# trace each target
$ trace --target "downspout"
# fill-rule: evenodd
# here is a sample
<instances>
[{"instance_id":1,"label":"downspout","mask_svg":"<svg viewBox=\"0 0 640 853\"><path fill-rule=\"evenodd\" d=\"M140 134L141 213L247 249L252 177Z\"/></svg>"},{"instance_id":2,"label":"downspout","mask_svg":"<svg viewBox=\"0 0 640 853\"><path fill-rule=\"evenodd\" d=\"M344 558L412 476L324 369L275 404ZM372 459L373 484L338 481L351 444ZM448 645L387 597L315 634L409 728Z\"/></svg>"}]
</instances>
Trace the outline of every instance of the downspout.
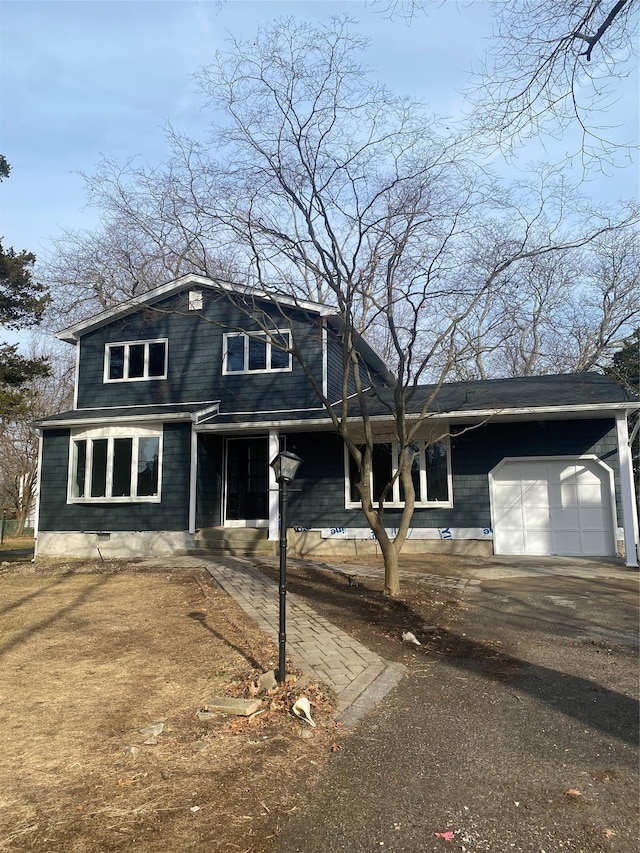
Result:
<instances>
[{"instance_id":1,"label":"downspout","mask_svg":"<svg viewBox=\"0 0 640 853\"><path fill-rule=\"evenodd\" d=\"M639 541L638 515L633 474L632 458L626 412L616 412L616 420L617 440L619 457L622 515L625 549L625 562L628 567L638 567Z\"/></svg>"}]
</instances>

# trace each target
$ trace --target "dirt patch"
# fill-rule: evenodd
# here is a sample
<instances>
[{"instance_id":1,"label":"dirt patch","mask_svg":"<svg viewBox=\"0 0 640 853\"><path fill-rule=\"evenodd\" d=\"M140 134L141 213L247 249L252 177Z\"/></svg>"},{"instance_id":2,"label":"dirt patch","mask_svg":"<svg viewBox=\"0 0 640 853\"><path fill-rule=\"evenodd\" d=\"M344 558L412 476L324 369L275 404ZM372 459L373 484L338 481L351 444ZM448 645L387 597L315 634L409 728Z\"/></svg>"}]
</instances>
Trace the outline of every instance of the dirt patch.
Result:
<instances>
[{"instance_id":1,"label":"dirt patch","mask_svg":"<svg viewBox=\"0 0 640 853\"><path fill-rule=\"evenodd\" d=\"M385 659L406 662L416 649L401 642L402 634L407 631L413 632L424 646L434 650L440 649L462 600L462 590L424 582L417 573L414 579L402 579L399 598L390 598L383 595L384 585L382 578L358 576L356 564L349 564L344 574L324 570L316 563L299 561L289 566L287 576L287 587L290 592L299 594L316 611ZM273 580L277 579L278 569L272 564L265 564L260 567Z\"/></svg>"},{"instance_id":2,"label":"dirt patch","mask_svg":"<svg viewBox=\"0 0 640 853\"><path fill-rule=\"evenodd\" d=\"M289 708L299 692L295 684L269 692L258 715L248 719L217 714L203 721L197 713L213 695L245 696L251 693L255 672L272 669L277 660L277 646L203 573L140 572L135 565L92 563L2 567L0 573L0 700L3 711L3 748L0 758L0 849L12 851L132 851L150 853L161 849L258 850L292 808L297 781L339 747L341 733L331 718L332 699L320 684L305 687L318 728L309 729L290 715ZM145 732L146 727L162 723L162 732Z\"/></svg>"}]
</instances>

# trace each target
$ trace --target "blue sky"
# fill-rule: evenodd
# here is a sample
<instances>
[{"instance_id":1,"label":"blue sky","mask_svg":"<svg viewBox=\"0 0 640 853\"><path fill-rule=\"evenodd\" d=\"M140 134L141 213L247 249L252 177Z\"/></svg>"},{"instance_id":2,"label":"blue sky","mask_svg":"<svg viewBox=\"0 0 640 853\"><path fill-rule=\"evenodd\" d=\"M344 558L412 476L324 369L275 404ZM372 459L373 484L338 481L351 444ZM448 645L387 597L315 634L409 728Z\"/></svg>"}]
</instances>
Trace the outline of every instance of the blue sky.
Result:
<instances>
[{"instance_id":1,"label":"blue sky","mask_svg":"<svg viewBox=\"0 0 640 853\"><path fill-rule=\"evenodd\" d=\"M358 28L372 39L366 60L377 76L395 90L421 98L440 114L457 113L463 104L458 90L464 86L471 63L479 58L491 29L490 7L483 2L433 4L430 15L415 18L410 27L403 20L389 21L362 2L246 2L238 0L221 3L186 0L85 0L81 2L37 2L0 0L0 149L12 166L11 177L0 186L0 231L5 246L24 248L43 256L63 229L78 229L94 223L97 213L85 208L84 184L80 172L92 172L102 155L123 159L136 155L142 163L153 164L161 160L166 150L161 126L169 120L177 129L197 136L206 124L191 75L223 47L228 33L251 36L259 22L283 15L321 21L346 11L360 22ZM600 176L588 186L596 201L638 193L638 168L635 164L610 176ZM638 122L638 76L627 83L623 99L611 114L635 136ZM533 144L522 157L544 157L544 150Z\"/></svg>"}]
</instances>

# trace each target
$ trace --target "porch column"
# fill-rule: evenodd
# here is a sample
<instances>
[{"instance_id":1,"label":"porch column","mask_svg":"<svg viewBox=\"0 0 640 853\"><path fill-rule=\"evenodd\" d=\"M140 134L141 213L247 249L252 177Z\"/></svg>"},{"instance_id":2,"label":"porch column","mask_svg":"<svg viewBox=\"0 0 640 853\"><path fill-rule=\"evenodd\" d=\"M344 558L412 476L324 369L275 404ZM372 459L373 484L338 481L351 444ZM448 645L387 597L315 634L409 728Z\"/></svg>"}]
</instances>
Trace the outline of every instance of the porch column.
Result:
<instances>
[{"instance_id":1,"label":"porch column","mask_svg":"<svg viewBox=\"0 0 640 853\"><path fill-rule=\"evenodd\" d=\"M38 437L38 451L37 476L35 496L34 539L34 560L37 556L39 532L40 498L41 494L42 455L43 454L44 432L42 429L33 429L34 434Z\"/></svg>"},{"instance_id":2,"label":"porch column","mask_svg":"<svg viewBox=\"0 0 640 853\"><path fill-rule=\"evenodd\" d=\"M617 439L619 456L622 513L625 547L625 555L626 565L630 567L638 566L638 541L639 537L638 518L632 463L632 456L630 447L626 412L616 412Z\"/></svg>"},{"instance_id":3,"label":"porch column","mask_svg":"<svg viewBox=\"0 0 640 853\"><path fill-rule=\"evenodd\" d=\"M279 541L279 490L274 471L270 463L276 457L280 450L279 443L279 431L270 429L268 441L268 511L269 515L268 536L269 541Z\"/></svg>"},{"instance_id":4,"label":"porch column","mask_svg":"<svg viewBox=\"0 0 640 853\"><path fill-rule=\"evenodd\" d=\"M194 535L196 528L196 511L197 489L197 463L198 441L198 435L195 429L195 426L192 422L191 429L190 470L189 493L188 534Z\"/></svg>"}]
</instances>

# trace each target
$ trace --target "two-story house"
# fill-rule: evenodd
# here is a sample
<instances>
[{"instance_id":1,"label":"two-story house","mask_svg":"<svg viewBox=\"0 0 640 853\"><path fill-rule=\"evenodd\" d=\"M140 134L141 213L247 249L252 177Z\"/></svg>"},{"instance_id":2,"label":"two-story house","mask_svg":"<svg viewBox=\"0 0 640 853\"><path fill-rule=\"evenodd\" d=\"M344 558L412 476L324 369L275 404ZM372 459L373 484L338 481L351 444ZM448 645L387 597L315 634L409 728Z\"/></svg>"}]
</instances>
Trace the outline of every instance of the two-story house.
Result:
<instances>
[{"instance_id":1,"label":"two-story house","mask_svg":"<svg viewBox=\"0 0 640 853\"><path fill-rule=\"evenodd\" d=\"M213 534L243 529L274 543L278 537L278 495L270 462L281 449L294 450L303 460L290 500L291 545L298 553L359 552L376 547L359 506L349 457L319 398L318 390L338 406L342 397L341 317L328 306L270 296L198 276L187 275L60 332L58 337L76 346L77 362L74 410L42 420L36 552L40 555L131 557L190 551ZM590 373L446 384L437 395L417 440L413 473L417 500L407 549L462 549L479 553L614 556L621 546L630 566L637 563L637 519L626 416L639 405L623 388L601 375ZM365 339L357 339L358 355L368 383L374 390L370 409L377 436L373 475L373 496L390 478L398 459L393 426L384 394L392 394L393 374ZM399 482L387 502L387 524L392 528L403 506ZM411 403L416 413L431 389L426 385ZM352 427L357 438L360 421L354 406Z\"/></svg>"}]
</instances>

